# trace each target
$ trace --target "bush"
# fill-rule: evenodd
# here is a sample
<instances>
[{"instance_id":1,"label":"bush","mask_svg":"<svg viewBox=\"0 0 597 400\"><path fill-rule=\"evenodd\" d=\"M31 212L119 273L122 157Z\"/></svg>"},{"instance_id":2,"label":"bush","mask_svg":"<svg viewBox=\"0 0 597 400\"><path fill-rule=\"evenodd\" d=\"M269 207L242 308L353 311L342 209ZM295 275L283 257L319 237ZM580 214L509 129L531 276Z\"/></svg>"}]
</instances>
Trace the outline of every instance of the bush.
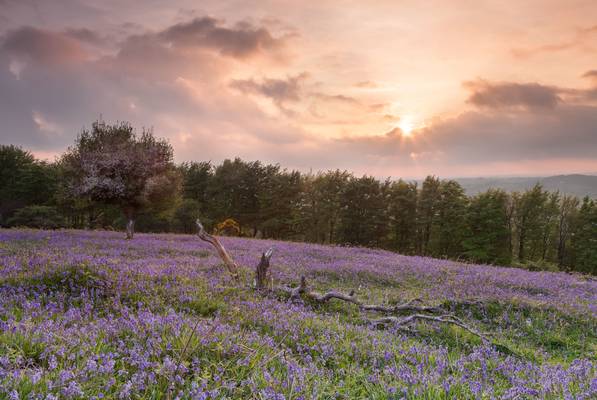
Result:
<instances>
[{"instance_id":1,"label":"bush","mask_svg":"<svg viewBox=\"0 0 597 400\"><path fill-rule=\"evenodd\" d=\"M27 206L16 211L12 217L8 219L7 224L12 227L21 226L44 229L56 229L65 227L65 218L59 213L55 207L47 206Z\"/></svg>"}]
</instances>

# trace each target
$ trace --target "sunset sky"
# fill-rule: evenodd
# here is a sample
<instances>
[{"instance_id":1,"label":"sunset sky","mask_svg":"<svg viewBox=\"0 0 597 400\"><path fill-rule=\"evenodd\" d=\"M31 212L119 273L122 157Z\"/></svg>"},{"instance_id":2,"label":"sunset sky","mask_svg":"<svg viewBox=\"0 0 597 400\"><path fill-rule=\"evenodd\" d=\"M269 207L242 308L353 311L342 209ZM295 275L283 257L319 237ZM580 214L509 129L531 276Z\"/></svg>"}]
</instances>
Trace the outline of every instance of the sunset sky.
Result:
<instances>
[{"instance_id":1,"label":"sunset sky","mask_svg":"<svg viewBox=\"0 0 597 400\"><path fill-rule=\"evenodd\" d=\"M420 178L430 173L445 177L512 175L540 175L597 172L597 1L582 1L400 1L186 1L0 0L0 143L21 145L40 157L52 159L71 144L79 131L101 116L106 121L126 120L138 127L153 127L156 136L167 137L175 149L176 160L220 160L237 156L250 160L257 159L304 171L339 168L382 177Z\"/></svg>"}]
</instances>

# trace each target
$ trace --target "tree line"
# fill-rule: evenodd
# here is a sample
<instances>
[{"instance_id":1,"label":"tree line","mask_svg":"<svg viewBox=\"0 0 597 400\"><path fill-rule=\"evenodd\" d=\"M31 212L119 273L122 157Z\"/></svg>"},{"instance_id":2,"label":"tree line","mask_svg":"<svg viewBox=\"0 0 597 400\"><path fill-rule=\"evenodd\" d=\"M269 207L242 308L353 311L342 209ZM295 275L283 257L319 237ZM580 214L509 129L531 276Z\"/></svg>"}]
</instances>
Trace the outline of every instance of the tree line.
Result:
<instances>
[{"instance_id":1,"label":"tree line","mask_svg":"<svg viewBox=\"0 0 597 400\"><path fill-rule=\"evenodd\" d=\"M126 229L128 238L133 236L133 226L139 231L192 233L195 229L194 221L198 216L208 229L217 233L318 243L384 248L401 253L501 265L517 265L535 269L569 270L597 274L597 202L587 197L583 199L544 190L539 184L523 192L507 193L497 188L469 197L458 182L429 176L420 184L401 180L381 180L365 175L360 177L346 171L334 170L316 173L303 173L258 161L226 160L218 164L205 161L174 164L172 147L148 130L139 134L127 123L107 124L98 120L90 130L82 130L73 146L53 163L37 160L27 151L12 145L0 145L0 225L5 226L27 226L45 228Z\"/></svg>"}]
</instances>

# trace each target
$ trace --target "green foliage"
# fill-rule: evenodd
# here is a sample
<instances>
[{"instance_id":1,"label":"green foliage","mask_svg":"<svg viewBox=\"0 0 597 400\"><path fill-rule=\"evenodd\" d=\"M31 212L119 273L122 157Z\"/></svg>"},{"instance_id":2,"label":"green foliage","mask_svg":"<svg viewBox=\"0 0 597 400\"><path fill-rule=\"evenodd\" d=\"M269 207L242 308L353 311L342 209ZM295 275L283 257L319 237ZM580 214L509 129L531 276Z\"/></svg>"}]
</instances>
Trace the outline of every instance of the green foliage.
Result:
<instances>
[{"instance_id":1,"label":"green foliage","mask_svg":"<svg viewBox=\"0 0 597 400\"><path fill-rule=\"evenodd\" d=\"M0 145L0 224L4 224L16 209L32 205L46 205L53 200L53 196L57 186L57 173L53 165L35 159L31 153L13 145Z\"/></svg>"},{"instance_id":2,"label":"green foliage","mask_svg":"<svg viewBox=\"0 0 597 400\"><path fill-rule=\"evenodd\" d=\"M301 192L301 176L299 172L295 171L289 172L276 170L268 170L259 193L258 198L261 220L258 227L265 237L279 238L277 239L292 237L295 231L295 215Z\"/></svg>"},{"instance_id":3,"label":"green foliage","mask_svg":"<svg viewBox=\"0 0 597 400\"><path fill-rule=\"evenodd\" d=\"M364 176L360 178L352 177L345 186L340 204L340 222L338 242L354 245L373 246L379 247L385 244L385 239L387 232L386 213L389 182L382 183L370 176Z\"/></svg>"},{"instance_id":4,"label":"green foliage","mask_svg":"<svg viewBox=\"0 0 597 400\"><path fill-rule=\"evenodd\" d=\"M196 230L195 220L201 216L201 204L195 198L184 198L176 208L174 212L173 223L173 227L177 232L192 233ZM202 222L206 226L211 225L206 223L205 218L201 218Z\"/></svg>"},{"instance_id":5,"label":"green foliage","mask_svg":"<svg viewBox=\"0 0 597 400\"><path fill-rule=\"evenodd\" d=\"M529 257L534 258L538 252L538 244L543 240L544 229L542 217L545 208L549 198L549 193L543 190L542 186L537 183L532 189L528 190L521 195L515 197L516 206L515 223L516 231L518 239L518 260L523 263Z\"/></svg>"},{"instance_id":6,"label":"green foliage","mask_svg":"<svg viewBox=\"0 0 597 400\"><path fill-rule=\"evenodd\" d=\"M50 164L38 161L28 152L14 146L0 146L0 224L14 226L125 229L128 219L135 217L137 230L147 232L195 232L195 219L199 217L208 230L213 231L216 223L230 219L238 222L240 235L321 243L382 247L404 253L502 265L515 265L536 270L567 270L597 274L595 212L594 200L586 199L581 206L577 198L548 192L538 185L524 192L509 194L499 190L490 190L469 198L459 183L428 175L420 187L414 182L380 180L366 176L358 178L346 171L335 170L311 174L303 174L256 161L248 162L238 158L215 165L210 162L188 162L174 166L171 146L146 130L137 135L129 123L108 124L96 121L90 131L82 131L75 144L57 163Z\"/></svg>"},{"instance_id":7,"label":"green foliage","mask_svg":"<svg viewBox=\"0 0 597 400\"><path fill-rule=\"evenodd\" d=\"M389 208L388 212L390 227L391 247L404 254L414 254L416 246L417 220L417 183L409 183L399 180L398 182L394 182L390 185L389 192Z\"/></svg>"},{"instance_id":8,"label":"green foliage","mask_svg":"<svg viewBox=\"0 0 597 400\"><path fill-rule=\"evenodd\" d=\"M337 239L336 235L339 227L341 202L344 189L351 176L352 175L345 171L336 170L318 174L315 176L306 174L303 178L303 188L297 209L297 220L300 230L307 241L323 243L335 243Z\"/></svg>"},{"instance_id":9,"label":"green foliage","mask_svg":"<svg viewBox=\"0 0 597 400\"><path fill-rule=\"evenodd\" d=\"M417 213L418 235L417 246L416 250L417 254L430 255L430 243L432 236L432 228L434 227L437 216L437 210L440 198L440 180L433 176L429 176L423 181L421 190L419 193Z\"/></svg>"},{"instance_id":10,"label":"green foliage","mask_svg":"<svg viewBox=\"0 0 597 400\"><path fill-rule=\"evenodd\" d=\"M469 230L466 237L463 242L466 257L476 262L485 263L507 265L511 260L509 223L507 211L508 207L508 195L504 192L500 190L490 190L472 198L469 205L467 215L467 224Z\"/></svg>"},{"instance_id":11,"label":"green foliage","mask_svg":"<svg viewBox=\"0 0 597 400\"><path fill-rule=\"evenodd\" d=\"M36 205L32 206L27 206L16 211L13 216L8 219L7 225L13 227L25 226L30 227L44 229L55 229L65 227L65 221L63 216L59 213L55 207L47 206L39 206Z\"/></svg>"},{"instance_id":12,"label":"green foliage","mask_svg":"<svg viewBox=\"0 0 597 400\"><path fill-rule=\"evenodd\" d=\"M597 205L594 201L584 197L583 202L578 214L578 218L572 242L575 253L575 270L586 273L597 274Z\"/></svg>"},{"instance_id":13,"label":"green foliage","mask_svg":"<svg viewBox=\"0 0 597 400\"><path fill-rule=\"evenodd\" d=\"M449 258L458 258L463 252L462 243L466 235L467 223L466 219L468 199L465 194L463 188L455 181L449 180L440 182L439 193L439 200L437 204L437 218L433 223L433 232L435 236L430 239L430 254L436 257Z\"/></svg>"}]
</instances>

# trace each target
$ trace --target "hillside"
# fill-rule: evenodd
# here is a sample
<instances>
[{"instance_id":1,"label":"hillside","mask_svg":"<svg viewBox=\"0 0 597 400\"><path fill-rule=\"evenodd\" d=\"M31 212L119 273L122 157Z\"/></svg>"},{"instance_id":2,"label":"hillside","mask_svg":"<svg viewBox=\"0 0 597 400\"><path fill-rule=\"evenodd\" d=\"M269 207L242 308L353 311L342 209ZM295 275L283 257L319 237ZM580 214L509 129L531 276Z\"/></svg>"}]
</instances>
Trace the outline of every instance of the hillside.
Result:
<instances>
[{"instance_id":1,"label":"hillside","mask_svg":"<svg viewBox=\"0 0 597 400\"><path fill-rule=\"evenodd\" d=\"M561 175L545 177L500 177L478 178L459 178L455 179L463 186L467 194L472 195L485 191L491 188L500 188L508 192L521 191L531 188L537 183L543 185L544 189L551 192L555 191L559 191L560 193L574 195L580 198L587 196L593 198L597 198L597 175L588 175L575 174L571 175Z\"/></svg>"},{"instance_id":2,"label":"hillside","mask_svg":"<svg viewBox=\"0 0 597 400\"><path fill-rule=\"evenodd\" d=\"M0 399L26 398L261 399L366 399L590 398L596 394L597 358L597 281L585 276L466 264L421 257L408 257L385 251L237 238L221 238L226 247L244 271L240 285L229 278L213 249L193 236L140 234L132 241L123 241L121 232L0 230ZM351 305L334 301L322 305L306 302L292 302L275 294L261 295L249 287L252 271L263 250L273 246L272 270L274 282L295 286L302 274L320 290L354 291L361 300L374 303L401 303L419 297L423 303L443 308L492 336L493 346L486 343L456 326L421 322L404 331L392 326L374 327Z\"/></svg>"}]
</instances>

